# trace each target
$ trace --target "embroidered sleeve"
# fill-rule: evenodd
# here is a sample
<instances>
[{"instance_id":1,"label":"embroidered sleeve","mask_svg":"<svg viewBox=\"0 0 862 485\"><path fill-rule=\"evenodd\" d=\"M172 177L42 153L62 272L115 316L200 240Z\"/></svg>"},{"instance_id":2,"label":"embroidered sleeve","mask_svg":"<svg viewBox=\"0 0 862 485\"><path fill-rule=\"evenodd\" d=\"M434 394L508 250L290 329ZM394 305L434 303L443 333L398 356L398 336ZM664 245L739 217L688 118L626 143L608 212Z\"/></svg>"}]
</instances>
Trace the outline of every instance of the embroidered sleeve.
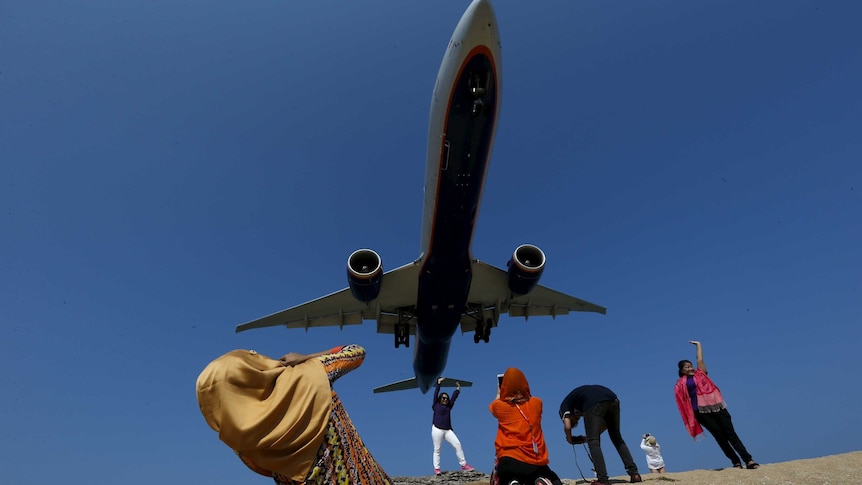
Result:
<instances>
[{"instance_id":1,"label":"embroidered sleeve","mask_svg":"<svg viewBox=\"0 0 862 485\"><path fill-rule=\"evenodd\" d=\"M364 360L365 356L365 348L355 344L351 344L340 348L337 352L320 356L318 358L322 363L327 374L330 384L334 383L338 378L360 366Z\"/></svg>"}]
</instances>

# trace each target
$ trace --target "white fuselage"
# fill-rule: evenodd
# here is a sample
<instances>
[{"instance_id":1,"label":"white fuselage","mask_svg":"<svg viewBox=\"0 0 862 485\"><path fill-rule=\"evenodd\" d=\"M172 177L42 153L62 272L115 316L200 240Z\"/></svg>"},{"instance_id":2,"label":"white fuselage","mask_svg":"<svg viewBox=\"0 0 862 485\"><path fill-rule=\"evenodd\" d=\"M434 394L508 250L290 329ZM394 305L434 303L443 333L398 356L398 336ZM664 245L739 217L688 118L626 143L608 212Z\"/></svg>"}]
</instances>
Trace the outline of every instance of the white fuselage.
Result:
<instances>
[{"instance_id":1,"label":"white fuselage","mask_svg":"<svg viewBox=\"0 0 862 485\"><path fill-rule=\"evenodd\" d=\"M497 81L496 96L497 115L498 117L501 97L501 44L495 14L488 0L475 0L468 8L457 25L450 40L437 75L432 97L430 109L421 239L420 259L429 253L440 188L439 183L440 172L447 169L445 125L453 93L458 77L470 56L475 55L476 49L486 50L495 68ZM485 172L480 177L484 185ZM490 142L493 147L493 135Z\"/></svg>"},{"instance_id":2,"label":"white fuselage","mask_svg":"<svg viewBox=\"0 0 862 485\"><path fill-rule=\"evenodd\" d=\"M425 181L419 280L416 309L417 324L414 370L420 388L424 393L445 368L452 337L464 313L472 279L471 266L471 244L492 146L500 102L500 41L494 12L488 0L474 0L460 20L449 43L436 79L430 111L427 160Z\"/></svg>"}]
</instances>

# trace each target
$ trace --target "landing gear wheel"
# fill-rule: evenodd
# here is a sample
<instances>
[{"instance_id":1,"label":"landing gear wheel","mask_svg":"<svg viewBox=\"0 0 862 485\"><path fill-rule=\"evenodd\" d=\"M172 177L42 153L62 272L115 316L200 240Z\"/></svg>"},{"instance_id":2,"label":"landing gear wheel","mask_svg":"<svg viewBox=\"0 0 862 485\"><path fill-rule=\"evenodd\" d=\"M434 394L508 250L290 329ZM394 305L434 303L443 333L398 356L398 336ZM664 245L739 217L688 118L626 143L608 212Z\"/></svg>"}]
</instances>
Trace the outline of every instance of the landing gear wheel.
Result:
<instances>
[{"instance_id":1,"label":"landing gear wheel","mask_svg":"<svg viewBox=\"0 0 862 485\"><path fill-rule=\"evenodd\" d=\"M394 339L395 348L399 348L400 345L403 344L407 347L409 347L409 325L406 323L399 323L395 324Z\"/></svg>"},{"instance_id":2,"label":"landing gear wheel","mask_svg":"<svg viewBox=\"0 0 862 485\"><path fill-rule=\"evenodd\" d=\"M479 336L474 338L477 344L479 338L488 344L490 336L493 323L492 319L488 319L478 326L475 334Z\"/></svg>"}]
</instances>

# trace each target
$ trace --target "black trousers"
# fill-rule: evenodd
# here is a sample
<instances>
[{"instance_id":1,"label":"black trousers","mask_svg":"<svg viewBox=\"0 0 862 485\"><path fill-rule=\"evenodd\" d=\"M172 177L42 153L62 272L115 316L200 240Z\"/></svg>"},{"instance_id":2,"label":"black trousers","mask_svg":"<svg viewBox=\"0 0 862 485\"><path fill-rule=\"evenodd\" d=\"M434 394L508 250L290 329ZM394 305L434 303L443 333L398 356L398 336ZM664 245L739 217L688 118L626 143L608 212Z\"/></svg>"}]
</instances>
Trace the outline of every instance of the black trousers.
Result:
<instances>
[{"instance_id":1,"label":"black trousers","mask_svg":"<svg viewBox=\"0 0 862 485\"><path fill-rule=\"evenodd\" d=\"M501 457L497 464L497 474L499 485L509 485L512 480L516 480L522 485L534 485L537 479L541 477L548 479L555 485L563 485L557 474L550 469L547 465L539 466L525 463L510 457Z\"/></svg>"},{"instance_id":2,"label":"black trousers","mask_svg":"<svg viewBox=\"0 0 862 485\"><path fill-rule=\"evenodd\" d=\"M723 452L731 461L733 465L745 463L752 461L752 457L747 451L734 429L730 413L726 408L716 412L706 413L696 412L695 416L698 422L706 429L710 432Z\"/></svg>"},{"instance_id":3,"label":"black trousers","mask_svg":"<svg viewBox=\"0 0 862 485\"><path fill-rule=\"evenodd\" d=\"M620 400L604 401L598 403L584 413L583 417L588 447L598 480L602 482L608 482L608 475L605 460L601 448L600 437L603 425L607 426L608 435L622 460L628 474L632 476L639 473L636 465L625 442L621 436L620 425Z\"/></svg>"}]
</instances>

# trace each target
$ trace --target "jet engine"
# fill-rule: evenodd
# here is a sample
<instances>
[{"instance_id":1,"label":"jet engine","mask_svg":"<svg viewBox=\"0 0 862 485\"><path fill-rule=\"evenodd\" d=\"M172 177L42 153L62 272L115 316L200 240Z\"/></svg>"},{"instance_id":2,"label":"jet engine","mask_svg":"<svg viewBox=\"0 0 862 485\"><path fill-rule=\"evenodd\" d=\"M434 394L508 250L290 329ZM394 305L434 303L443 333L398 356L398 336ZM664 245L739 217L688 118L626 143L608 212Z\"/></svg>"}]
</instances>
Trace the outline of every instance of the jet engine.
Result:
<instances>
[{"instance_id":1,"label":"jet engine","mask_svg":"<svg viewBox=\"0 0 862 485\"><path fill-rule=\"evenodd\" d=\"M537 285L543 271L546 260L545 256L541 249L536 246L528 244L524 244L517 247L514 252L512 257L507 264L508 270L508 285L511 292L517 295L526 295Z\"/></svg>"},{"instance_id":2,"label":"jet engine","mask_svg":"<svg viewBox=\"0 0 862 485\"><path fill-rule=\"evenodd\" d=\"M358 300L367 303L377 298L380 290L383 272L382 261L379 255L374 251L370 249L360 249L355 251L349 256L347 264L347 279L353 296Z\"/></svg>"}]
</instances>

